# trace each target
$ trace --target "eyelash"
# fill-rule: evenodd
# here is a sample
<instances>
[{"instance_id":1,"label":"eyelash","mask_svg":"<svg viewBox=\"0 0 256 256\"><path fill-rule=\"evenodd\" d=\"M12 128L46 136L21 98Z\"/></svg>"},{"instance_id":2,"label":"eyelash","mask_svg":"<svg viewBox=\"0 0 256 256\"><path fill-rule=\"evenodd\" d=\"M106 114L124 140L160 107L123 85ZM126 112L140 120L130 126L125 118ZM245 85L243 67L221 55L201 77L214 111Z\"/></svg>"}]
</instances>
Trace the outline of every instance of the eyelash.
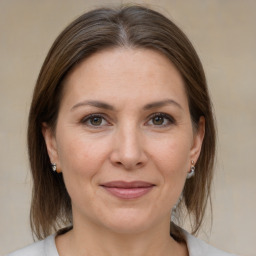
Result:
<instances>
[{"instance_id":1,"label":"eyelash","mask_svg":"<svg viewBox=\"0 0 256 256\"><path fill-rule=\"evenodd\" d=\"M90 124L87 122L92 121L93 118L99 118L103 120L108 124L106 125L110 125L110 124L106 119L104 114L99 113L97 114L91 114L85 117L81 120L81 123L90 127L96 128L96 129L101 127L103 125L99 124L101 125L96 125Z\"/></svg>"},{"instance_id":2,"label":"eyelash","mask_svg":"<svg viewBox=\"0 0 256 256\"><path fill-rule=\"evenodd\" d=\"M145 123L147 124L150 126L161 127L166 127L172 124L176 124L176 122L174 118L169 115L168 114L159 112L160 113L155 113L150 116L148 121ZM112 125L107 121L107 119L104 114L98 113L96 114L91 114L85 117L81 120L81 123L90 127L97 129L101 128L101 127L106 125L108 126ZM160 125L152 124L148 124L152 120L157 117L159 117L167 120L168 123L166 124L158 124ZM98 125L94 125L88 122L92 121L93 118L99 118L103 121ZM102 122L106 122L107 124L102 125Z\"/></svg>"},{"instance_id":3,"label":"eyelash","mask_svg":"<svg viewBox=\"0 0 256 256\"><path fill-rule=\"evenodd\" d=\"M155 113L151 115L149 120L152 121L154 118L159 117L164 119L168 119L167 120L168 123L166 124L162 124L158 125L152 124L152 126L161 127L166 127L172 124L176 124L176 123L175 119L171 116L165 113L158 112L160 113ZM147 124L149 122L148 120Z\"/></svg>"}]
</instances>

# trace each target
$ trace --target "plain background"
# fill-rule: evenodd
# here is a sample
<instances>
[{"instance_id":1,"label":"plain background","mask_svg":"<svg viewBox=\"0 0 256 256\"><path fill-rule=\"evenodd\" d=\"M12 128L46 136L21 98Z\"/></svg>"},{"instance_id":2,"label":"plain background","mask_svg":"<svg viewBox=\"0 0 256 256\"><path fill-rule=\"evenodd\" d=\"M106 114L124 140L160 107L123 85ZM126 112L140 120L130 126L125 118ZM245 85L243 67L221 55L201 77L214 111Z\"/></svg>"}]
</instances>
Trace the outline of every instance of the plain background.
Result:
<instances>
[{"instance_id":1,"label":"plain background","mask_svg":"<svg viewBox=\"0 0 256 256\"><path fill-rule=\"evenodd\" d=\"M256 256L256 171L255 167L256 161L256 123L255 106L256 88L255 84L256 62L256 0L153 0L151 1L133 1L133 3L146 3L170 18L186 33L193 43L204 65L215 110L218 128L218 156L213 194L213 225L211 229L208 221L200 234L201 238L221 249L245 256ZM111 3L119 4L127 1L47 0L43 1L27 0L0 0L0 163L0 198L1 202L0 219L0 254L3 255L33 242L29 226L29 211L31 188L31 182L28 165L26 145L26 135L27 119L33 88L42 63L54 39L66 25L85 11Z\"/></svg>"}]
</instances>

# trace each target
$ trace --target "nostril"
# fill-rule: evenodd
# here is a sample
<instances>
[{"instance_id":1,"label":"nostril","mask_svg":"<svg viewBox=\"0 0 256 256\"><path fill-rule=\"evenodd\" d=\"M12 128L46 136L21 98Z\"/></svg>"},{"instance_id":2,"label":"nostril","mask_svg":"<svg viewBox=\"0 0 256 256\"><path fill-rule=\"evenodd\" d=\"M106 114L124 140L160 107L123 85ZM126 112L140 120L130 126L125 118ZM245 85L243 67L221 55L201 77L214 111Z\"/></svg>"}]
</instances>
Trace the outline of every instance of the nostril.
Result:
<instances>
[{"instance_id":1,"label":"nostril","mask_svg":"<svg viewBox=\"0 0 256 256\"><path fill-rule=\"evenodd\" d=\"M143 166L143 162L140 162L142 161L133 164L131 163L124 163L120 161L117 161L115 162L116 166L123 167L126 169L130 169L139 168Z\"/></svg>"}]
</instances>

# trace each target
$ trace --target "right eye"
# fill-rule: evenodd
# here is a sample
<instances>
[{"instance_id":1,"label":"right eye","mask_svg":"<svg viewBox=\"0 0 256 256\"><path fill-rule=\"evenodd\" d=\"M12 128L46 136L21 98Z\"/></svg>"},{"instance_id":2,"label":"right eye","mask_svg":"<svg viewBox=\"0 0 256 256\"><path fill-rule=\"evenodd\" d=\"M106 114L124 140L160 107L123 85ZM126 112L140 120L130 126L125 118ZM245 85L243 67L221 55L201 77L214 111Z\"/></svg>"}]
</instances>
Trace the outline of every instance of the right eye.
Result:
<instances>
[{"instance_id":1,"label":"right eye","mask_svg":"<svg viewBox=\"0 0 256 256\"><path fill-rule=\"evenodd\" d=\"M85 118L82 119L82 123L85 125L92 127L100 127L109 125L109 124L103 116L98 114L90 114L90 115L85 117Z\"/></svg>"}]
</instances>

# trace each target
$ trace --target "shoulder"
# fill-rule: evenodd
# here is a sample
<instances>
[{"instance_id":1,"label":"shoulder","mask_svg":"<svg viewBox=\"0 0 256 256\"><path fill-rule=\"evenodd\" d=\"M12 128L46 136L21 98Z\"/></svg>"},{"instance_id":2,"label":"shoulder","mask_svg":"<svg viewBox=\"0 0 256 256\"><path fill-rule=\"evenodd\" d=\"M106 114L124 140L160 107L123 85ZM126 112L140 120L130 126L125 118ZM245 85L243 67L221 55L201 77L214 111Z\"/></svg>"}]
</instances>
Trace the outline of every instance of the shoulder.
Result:
<instances>
[{"instance_id":1,"label":"shoulder","mask_svg":"<svg viewBox=\"0 0 256 256\"><path fill-rule=\"evenodd\" d=\"M14 252L7 255L5 256L59 256L56 248L55 241L55 237L56 236L52 235L41 241L39 241L35 243L24 248L18 250Z\"/></svg>"},{"instance_id":2,"label":"shoulder","mask_svg":"<svg viewBox=\"0 0 256 256\"><path fill-rule=\"evenodd\" d=\"M216 248L193 236L187 232L185 231L183 231L187 244L189 252L189 256L236 256L236 255L228 253L227 253Z\"/></svg>"}]
</instances>

